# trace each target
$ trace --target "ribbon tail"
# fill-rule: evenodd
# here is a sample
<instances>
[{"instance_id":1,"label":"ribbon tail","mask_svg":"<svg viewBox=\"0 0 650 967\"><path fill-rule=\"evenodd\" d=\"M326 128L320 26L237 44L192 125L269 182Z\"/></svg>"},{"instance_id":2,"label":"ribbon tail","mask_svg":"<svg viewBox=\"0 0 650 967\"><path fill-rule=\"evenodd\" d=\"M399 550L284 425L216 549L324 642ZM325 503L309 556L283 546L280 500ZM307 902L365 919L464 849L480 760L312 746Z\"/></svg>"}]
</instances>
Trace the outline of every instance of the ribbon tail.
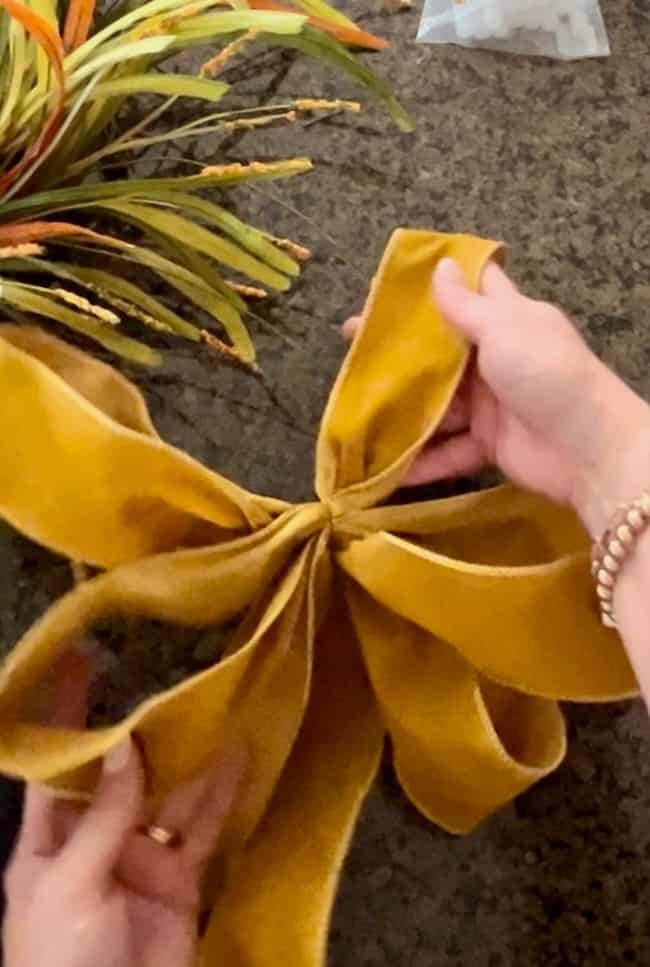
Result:
<instances>
[{"instance_id":1,"label":"ribbon tail","mask_svg":"<svg viewBox=\"0 0 650 967\"><path fill-rule=\"evenodd\" d=\"M311 695L303 725L284 773L260 827L236 863L201 943L198 967L266 967L270 964L290 964L294 967L319 967L324 964L328 927L339 875L361 806L376 773L380 759L383 731L349 620L343 608L333 609L318 637Z\"/></svg>"},{"instance_id":2,"label":"ribbon tail","mask_svg":"<svg viewBox=\"0 0 650 967\"><path fill-rule=\"evenodd\" d=\"M422 813L452 833L467 833L486 816L555 769L565 755L565 732L562 714L554 701L522 695L485 681L447 643L378 606L365 592L349 583L346 594L375 694L392 740L396 773L405 792Z\"/></svg>"}]
</instances>

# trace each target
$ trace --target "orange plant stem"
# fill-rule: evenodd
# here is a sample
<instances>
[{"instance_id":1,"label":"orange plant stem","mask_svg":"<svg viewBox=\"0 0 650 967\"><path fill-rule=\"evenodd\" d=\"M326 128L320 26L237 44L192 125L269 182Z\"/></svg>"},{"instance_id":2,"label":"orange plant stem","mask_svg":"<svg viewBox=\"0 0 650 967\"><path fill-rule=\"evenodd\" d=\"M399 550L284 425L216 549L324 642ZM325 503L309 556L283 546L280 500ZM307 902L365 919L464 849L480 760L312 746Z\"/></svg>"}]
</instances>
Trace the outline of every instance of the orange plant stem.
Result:
<instances>
[{"instance_id":1,"label":"orange plant stem","mask_svg":"<svg viewBox=\"0 0 650 967\"><path fill-rule=\"evenodd\" d=\"M65 84L63 62L64 53L60 37L47 21L24 4L18 0L0 0L0 7L4 7L10 16L20 22L25 30L44 51L50 63L58 85L58 92L54 108L48 119L44 124L36 141L28 147L23 156L12 168L0 174L0 196L4 193L13 183L50 145L60 125L64 112Z\"/></svg>"},{"instance_id":2,"label":"orange plant stem","mask_svg":"<svg viewBox=\"0 0 650 967\"><path fill-rule=\"evenodd\" d=\"M389 47L389 43L384 39L364 31L343 26L320 17L308 16L308 20L311 25L327 33L345 45L356 46L374 50L382 50ZM296 12L296 9L273 0L248 0L250 9L283 12Z\"/></svg>"}]
</instances>

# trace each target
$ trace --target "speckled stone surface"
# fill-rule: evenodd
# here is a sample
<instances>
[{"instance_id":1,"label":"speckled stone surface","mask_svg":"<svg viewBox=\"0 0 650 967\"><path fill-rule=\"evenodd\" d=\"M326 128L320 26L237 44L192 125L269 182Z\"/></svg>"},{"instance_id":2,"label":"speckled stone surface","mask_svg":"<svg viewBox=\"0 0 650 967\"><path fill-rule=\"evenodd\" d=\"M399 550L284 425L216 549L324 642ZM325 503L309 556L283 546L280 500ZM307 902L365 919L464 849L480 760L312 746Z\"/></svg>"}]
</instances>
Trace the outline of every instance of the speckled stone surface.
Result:
<instances>
[{"instance_id":1,"label":"speckled stone surface","mask_svg":"<svg viewBox=\"0 0 650 967\"><path fill-rule=\"evenodd\" d=\"M561 303L577 320L600 355L650 398L650 8L646 0L605 0L604 9L614 54L606 61L560 64L473 51L415 46L418 10L395 14L377 4L371 14L357 6L365 25L392 38L392 50L374 64L389 76L418 122L415 135L400 135L374 107L355 120L340 119L246 136L221 145L215 141L169 149L200 160L307 154L317 163L315 172L293 182L239 190L232 198L240 214L312 246L315 257L293 292L266 309L267 325L254 325L267 387L183 349L171 349L162 372L140 379L162 434L205 462L255 489L298 500L310 495L314 436L322 407L344 350L337 326L359 304L390 231L399 225L479 232L507 240L511 270L530 293ZM332 927L331 967L550 967L650 964L650 726L639 704L567 709L571 741L568 759L557 773L465 839L452 838L424 821L404 800L387 765L365 809L347 864ZM6 649L22 627L69 584L68 566L5 530L0 530L0 633ZM243 83L238 96L248 100L276 81L278 101L287 92L353 95L354 89L313 64L276 65Z\"/></svg>"}]
</instances>

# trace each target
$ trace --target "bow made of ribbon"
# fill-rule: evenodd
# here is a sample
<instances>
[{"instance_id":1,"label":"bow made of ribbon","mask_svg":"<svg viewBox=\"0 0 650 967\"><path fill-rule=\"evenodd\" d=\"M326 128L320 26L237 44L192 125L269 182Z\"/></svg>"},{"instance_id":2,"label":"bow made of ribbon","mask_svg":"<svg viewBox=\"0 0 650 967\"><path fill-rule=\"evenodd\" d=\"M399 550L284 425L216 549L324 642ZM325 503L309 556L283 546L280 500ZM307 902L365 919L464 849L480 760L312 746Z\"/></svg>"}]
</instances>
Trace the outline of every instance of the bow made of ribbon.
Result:
<instances>
[{"instance_id":1,"label":"bow made of ribbon","mask_svg":"<svg viewBox=\"0 0 650 967\"><path fill-rule=\"evenodd\" d=\"M136 732L145 757L152 796L159 797L210 768L223 745L239 739L251 752L252 766L215 860L210 921L196 952L200 967L265 967L290 962L296 967L316 967L324 962L327 931L337 880L361 805L376 774L386 731L390 737L401 787L421 812L448 830L463 833L559 765L565 752L565 727L556 700L599 701L635 694L636 683L617 635L601 626L589 571L587 536L572 513L511 486L399 507L384 504L440 422L461 380L469 347L434 309L429 292L433 267L443 255L457 259L472 289L498 245L477 238L400 230L393 235L373 284L360 332L346 359L325 411L317 447L316 502L294 506L247 492L157 438L140 393L113 370L35 329L7 326L0 329L1 436L0 513L28 537L68 557L104 569L59 600L10 653L0 673L0 770L51 785L66 795L88 795L96 784L103 756L128 734ZM34 721L34 696L75 632L120 614L193 626L216 626L243 614L220 662L143 702L116 726L82 730L47 728Z\"/></svg>"}]
</instances>

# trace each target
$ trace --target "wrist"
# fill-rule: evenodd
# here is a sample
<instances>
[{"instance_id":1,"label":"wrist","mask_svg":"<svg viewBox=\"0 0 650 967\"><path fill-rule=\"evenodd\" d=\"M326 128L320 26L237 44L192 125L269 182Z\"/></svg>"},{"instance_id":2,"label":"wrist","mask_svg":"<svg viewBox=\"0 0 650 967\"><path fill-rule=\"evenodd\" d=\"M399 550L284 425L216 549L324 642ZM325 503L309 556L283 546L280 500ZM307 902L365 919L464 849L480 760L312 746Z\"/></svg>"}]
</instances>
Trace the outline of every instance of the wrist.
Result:
<instances>
[{"instance_id":1,"label":"wrist","mask_svg":"<svg viewBox=\"0 0 650 967\"><path fill-rule=\"evenodd\" d=\"M647 607L647 590L650 577L650 529L646 528L645 532L641 535L627 564L622 570L614 591L614 608L620 633L637 677L644 700L650 711L650 663L648 659L650 652L650 630Z\"/></svg>"},{"instance_id":2,"label":"wrist","mask_svg":"<svg viewBox=\"0 0 650 967\"><path fill-rule=\"evenodd\" d=\"M578 470L572 501L575 510L594 539L600 537L619 505L629 503L650 487L650 406L611 371L602 366L601 379L598 386L595 427L596 443L589 457Z\"/></svg>"}]
</instances>

